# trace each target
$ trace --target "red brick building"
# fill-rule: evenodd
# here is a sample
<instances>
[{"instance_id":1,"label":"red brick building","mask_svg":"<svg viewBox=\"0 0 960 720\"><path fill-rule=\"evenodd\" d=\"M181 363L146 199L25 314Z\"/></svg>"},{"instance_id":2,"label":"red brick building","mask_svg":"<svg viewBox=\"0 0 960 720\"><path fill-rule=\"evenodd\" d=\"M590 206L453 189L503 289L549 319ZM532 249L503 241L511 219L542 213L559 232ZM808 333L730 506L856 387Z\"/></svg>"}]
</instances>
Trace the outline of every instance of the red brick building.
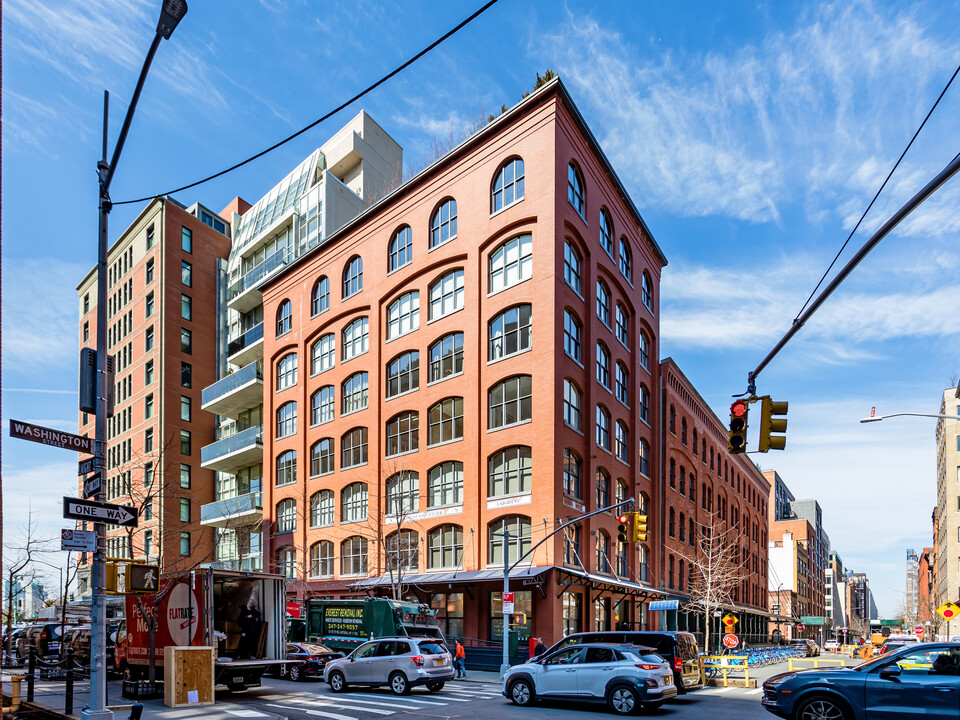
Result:
<instances>
[{"instance_id":1,"label":"red brick building","mask_svg":"<svg viewBox=\"0 0 960 720\"><path fill-rule=\"evenodd\" d=\"M652 514L659 520L654 529L658 542L659 587L667 597L660 621L662 627L693 631L703 638L706 618L690 610L691 601L698 597L698 568L709 562L697 553L697 540L706 529L712 527L714 533L723 533L734 542L729 549L729 561L742 566L741 578L731 588L728 602L718 609L731 612L738 618L737 633L750 643L767 642L767 507L770 485L747 455L731 455L728 451L728 427L714 413L670 357L660 363L663 416L661 420L664 460L660 499ZM711 637L716 638L721 629L719 619L712 616Z\"/></svg>"},{"instance_id":2,"label":"red brick building","mask_svg":"<svg viewBox=\"0 0 960 720\"><path fill-rule=\"evenodd\" d=\"M402 595L433 605L451 635L496 639L502 631L500 607L505 545L510 559L526 555L511 575L517 610L528 613L519 637L542 636L548 644L568 631L644 625L644 601L657 596L651 548L618 543L615 513L605 513L540 543L566 519L631 497L649 509L657 476L658 380L659 282L665 258L564 87L556 80L532 94L263 285L264 347L264 568L284 571L296 596Z\"/></svg>"}]
</instances>

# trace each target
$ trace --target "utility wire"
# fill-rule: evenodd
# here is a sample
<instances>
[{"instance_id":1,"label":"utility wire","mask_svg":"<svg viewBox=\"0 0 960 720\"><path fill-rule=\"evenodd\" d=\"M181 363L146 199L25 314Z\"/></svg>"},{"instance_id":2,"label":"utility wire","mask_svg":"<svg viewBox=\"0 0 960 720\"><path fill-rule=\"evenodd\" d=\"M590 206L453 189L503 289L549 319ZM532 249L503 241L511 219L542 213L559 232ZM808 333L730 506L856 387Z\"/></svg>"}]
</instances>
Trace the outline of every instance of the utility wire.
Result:
<instances>
[{"instance_id":1,"label":"utility wire","mask_svg":"<svg viewBox=\"0 0 960 720\"><path fill-rule=\"evenodd\" d=\"M144 202L161 195L169 195L198 186L229 173L267 154L293 140L363 97L408 67L456 33L498 2L500 0L489 0L475 12L415 55L366 88L324 115L291 135L263 150L221 171L189 184L159 194L128 200L113 202L113 206Z\"/></svg>"},{"instance_id":2,"label":"utility wire","mask_svg":"<svg viewBox=\"0 0 960 720\"><path fill-rule=\"evenodd\" d=\"M937 106L960 71L960 64L956 69L901 154L861 216L855 226L851 231L833 260L801 308L793 322L796 323L838 260L852 238L884 189Z\"/></svg>"}]
</instances>

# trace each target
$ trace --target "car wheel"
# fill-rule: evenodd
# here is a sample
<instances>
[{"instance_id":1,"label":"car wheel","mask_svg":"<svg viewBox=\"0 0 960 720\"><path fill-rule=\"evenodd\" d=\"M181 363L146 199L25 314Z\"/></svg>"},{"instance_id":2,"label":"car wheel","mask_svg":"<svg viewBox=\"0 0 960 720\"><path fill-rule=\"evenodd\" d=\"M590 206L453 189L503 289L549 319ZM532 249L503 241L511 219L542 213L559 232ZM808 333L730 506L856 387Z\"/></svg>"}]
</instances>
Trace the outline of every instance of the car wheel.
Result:
<instances>
[{"instance_id":1,"label":"car wheel","mask_svg":"<svg viewBox=\"0 0 960 720\"><path fill-rule=\"evenodd\" d=\"M302 679L302 674L301 667L295 664L290 667L289 674L289 680L296 682Z\"/></svg>"},{"instance_id":2,"label":"car wheel","mask_svg":"<svg viewBox=\"0 0 960 720\"><path fill-rule=\"evenodd\" d=\"M807 699L800 703L795 713L796 720L850 720L849 714L841 704L832 698L820 696Z\"/></svg>"},{"instance_id":3,"label":"car wheel","mask_svg":"<svg viewBox=\"0 0 960 720\"><path fill-rule=\"evenodd\" d=\"M639 698L636 691L630 687L625 685L621 685L614 688L610 693L608 697L608 705L616 714L625 715L633 714L640 706Z\"/></svg>"},{"instance_id":4,"label":"car wheel","mask_svg":"<svg viewBox=\"0 0 960 720\"><path fill-rule=\"evenodd\" d=\"M335 670L330 673L328 683L333 693L341 693L346 691L348 687L343 673L337 670Z\"/></svg>"},{"instance_id":5,"label":"car wheel","mask_svg":"<svg viewBox=\"0 0 960 720\"><path fill-rule=\"evenodd\" d=\"M510 685L508 694L512 703L518 706L525 707L531 705L534 701L535 696L533 688L531 684L528 680L522 678L515 681Z\"/></svg>"},{"instance_id":6,"label":"car wheel","mask_svg":"<svg viewBox=\"0 0 960 720\"><path fill-rule=\"evenodd\" d=\"M389 679L390 690L396 695L408 695L411 690L409 682L404 674L398 671L392 674Z\"/></svg>"},{"instance_id":7,"label":"car wheel","mask_svg":"<svg viewBox=\"0 0 960 720\"><path fill-rule=\"evenodd\" d=\"M444 686L445 683L442 681L437 681L435 682L430 682L426 684L426 688L432 693L440 692Z\"/></svg>"}]
</instances>

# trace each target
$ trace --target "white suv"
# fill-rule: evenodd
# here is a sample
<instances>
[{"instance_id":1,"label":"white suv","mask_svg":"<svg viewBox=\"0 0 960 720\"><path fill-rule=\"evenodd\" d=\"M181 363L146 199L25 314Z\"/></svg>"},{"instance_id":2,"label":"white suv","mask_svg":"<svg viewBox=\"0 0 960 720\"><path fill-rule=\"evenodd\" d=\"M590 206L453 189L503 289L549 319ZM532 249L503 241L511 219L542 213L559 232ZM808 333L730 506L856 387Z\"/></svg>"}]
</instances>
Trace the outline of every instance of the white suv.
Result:
<instances>
[{"instance_id":1,"label":"white suv","mask_svg":"<svg viewBox=\"0 0 960 720\"><path fill-rule=\"evenodd\" d=\"M841 647L841 643L837 640L828 640L824 642L823 650L827 652L839 652Z\"/></svg>"},{"instance_id":2,"label":"white suv","mask_svg":"<svg viewBox=\"0 0 960 720\"><path fill-rule=\"evenodd\" d=\"M510 668L503 677L502 694L519 706L529 706L539 699L567 699L586 702L605 702L615 713L625 715L634 713L642 706L652 709L658 708L667 700L678 695L671 666L651 648L637 646L590 643L563 648L536 660Z\"/></svg>"},{"instance_id":3,"label":"white suv","mask_svg":"<svg viewBox=\"0 0 960 720\"><path fill-rule=\"evenodd\" d=\"M328 662L324 668L324 679L335 693L343 692L351 685L379 686L388 685L395 695L407 695L415 685L425 685L430 692L439 692L446 681L454 679L453 658L441 640L436 638L417 638L402 636L398 637L381 638L364 643L346 657Z\"/></svg>"}]
</instances>

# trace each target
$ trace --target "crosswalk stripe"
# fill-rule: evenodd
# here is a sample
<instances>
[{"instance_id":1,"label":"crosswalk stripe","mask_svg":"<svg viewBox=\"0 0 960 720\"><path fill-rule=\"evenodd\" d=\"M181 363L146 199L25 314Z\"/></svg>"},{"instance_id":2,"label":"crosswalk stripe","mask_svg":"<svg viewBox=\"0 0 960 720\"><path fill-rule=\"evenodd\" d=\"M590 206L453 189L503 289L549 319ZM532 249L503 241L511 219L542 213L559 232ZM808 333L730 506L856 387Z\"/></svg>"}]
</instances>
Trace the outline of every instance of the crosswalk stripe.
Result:
<instances>
[{"instance_id":1,"label":"crosswalk stripe","mask_svg":"<svg viewBox=\"0 0 960 720\"><path fill-rule=\"evenodd\" d=\"M354 698L353 696L345 695L335 697L325 696L318 696L316 701L327 702L340 702L353 703L365 705L369 704L372 705L392 707L397 707L395 702L382 701ZM420 702L418 699L418 706Z\"/></svg>"},{"instance_id":2,"label":"crosswalk stripe","mask_svg":"<svg viewBox=\"0 0 960 720\"><path fill-rule=\"evenodd\" d=\"M332 700L317 700L314 704L323 707L337 708L349 710L369 713L377 715L391 715L395 713L397 709L387 710L360 705L355 702L345 701L341 702Z\"/></svg>"},{"instance_id":3,"label":"crosswalk stripe","mask_svg":"<svg viewBox=\"0 0 960 720\"><path fill-rule=\"evenodd\" d=\"M353 697L358 699L354 700L358 702L367 702L393 706L397 704L404 705L410 705L412 704L419 705L424 702L418 699L398 698L392 698L389 702L385 701L365 700L360 700L360 697L384 697L380 695L370 695L360 696L347 693L340 696L349 701L354 701Z\"/></svg>"},{"instance_id":4,"label":"crosswalk stripe","mask_svg":"<svg viewBox=\"0 0 960 720\"><path fill-rule=\"evenodd\" d=\"M762 694L763 691L761 687L760 689L754 689L750 690L745 694L753 695L757 695Z\"/></svg>"}]
</instances>

